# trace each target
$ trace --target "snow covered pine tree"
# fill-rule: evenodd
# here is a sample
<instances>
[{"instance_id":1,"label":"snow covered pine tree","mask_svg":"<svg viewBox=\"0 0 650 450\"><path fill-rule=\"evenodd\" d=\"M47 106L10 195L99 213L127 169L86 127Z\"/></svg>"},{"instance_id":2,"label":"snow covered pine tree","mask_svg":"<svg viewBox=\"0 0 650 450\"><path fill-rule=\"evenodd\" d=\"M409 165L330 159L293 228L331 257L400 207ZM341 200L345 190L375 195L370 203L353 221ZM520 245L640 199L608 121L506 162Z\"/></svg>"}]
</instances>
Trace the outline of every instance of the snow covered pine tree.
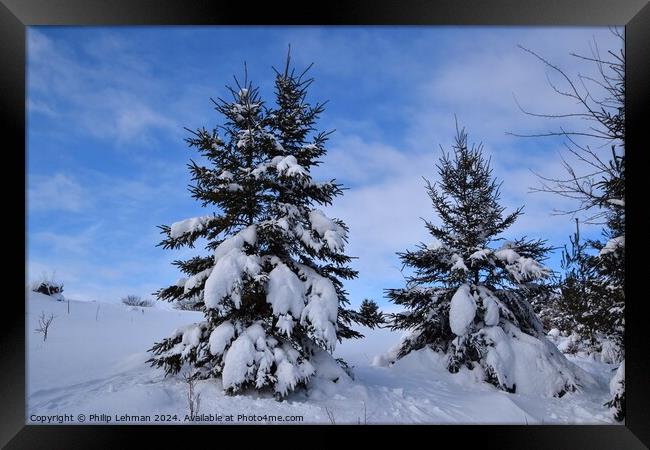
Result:
<instances>
[{"instance_id":1,"label":"snow covered pine tree","mask_svg":"<svg viewBox=\"0 0 650 450\"><path fill-rule=\"evenodd\" d=\"M306 100L306 91L313 80L293 72L288 56L285 68L275 76L276 108L266 108L255 88L247 81L231 90L233 101L217 100L215 109L227 119L221 133L199 129L188 141L213 165L209 167L190 162L193 178L192 195L205 206L214 205L220 209L218 214L192 218L161 227L166 238L160 244L165 248L191 247L199 237L208 239L207 249L213 254L174 263L190 277L156 293L159 299L173 301L194 298L206 317L205 321L185 327L152 347L153 357L148 361L154 366L163 367L167 375L177 373L184 363L191 363L196 378L221 377L224 390L231 394L247 388L272 389L279 399L306 382L318 371L318 364L336 364L329 354L342 339L363 337L349 326L358 320L358 313L346 308L348 301L341 280L355 278L357 273L345 265L352 259L344 254L348 229L341 220L328 218L317 206L328 205L343 189L334 181L314 182L309 171L326 152L327 133L314 133L314 125L323 108L322 104L311 105Z\"/></svg>"},{"instance_id":2,"label":"snow covered pine tree","mask_svg":"<svg viewBox=\"0 0 650 450\"><path fill-rule=\"evenodd\" d=\"M506 391L560 396L593 379L568 361L544 336L543 329L527 300L548 287L542 282L551 272L540 264L549 248L544 241L522 238L512 242L504 241L499 248L490 248L488 244L501 240L498 236L513 224L522 212L521 208L504 216L505 208L499 205L500 185L493 179L489 161L483 157L481 145L468 148L466 131L457 129L452 155L444 151L437 168L440 178L439 184L431 185L427 180L427 190L442 225L424 221L434 241L399 255L404 265L413 269L405 288L387 290L387 295L394 303L404 306L406 311L391 315L391 328L410 331L399 347L398 358L425 347L447 354L448 371L456 372L465 367L478 370L481 378Z\"/></svg>"}]
</instances>

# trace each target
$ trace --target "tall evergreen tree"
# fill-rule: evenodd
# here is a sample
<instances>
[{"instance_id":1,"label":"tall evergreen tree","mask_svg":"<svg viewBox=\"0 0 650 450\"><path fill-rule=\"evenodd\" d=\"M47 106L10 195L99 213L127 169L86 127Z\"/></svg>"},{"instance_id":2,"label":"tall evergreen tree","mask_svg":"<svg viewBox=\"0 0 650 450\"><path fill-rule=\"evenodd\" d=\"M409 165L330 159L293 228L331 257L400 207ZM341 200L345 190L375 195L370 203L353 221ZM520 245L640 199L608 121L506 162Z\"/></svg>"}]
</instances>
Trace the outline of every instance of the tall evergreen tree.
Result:
<instances>
[{"instance_id":1,"label":"tall evergreen tree","mask_svg":"<svg viewBox=\"0 0 650 450\"><path fill-rule=\"evenodd\" d=\"M395 303L404 307L406 311L392 315L391 328L410 331L410 335L402 342L398 358L425 347L447 354L449 371L456 372L462 367L482 369L486 380L507 391L515 391L522 380L515 371L516 359L526 357L522 349L544 361L544 369L553 372L551 378L557 381L549 388L552 395L562 395L566 390L574 389L578 381L569 363L543 335L543 328L527 300L549 289L543 281L551 272L540 264L549 248L544 241L523 238L504 242L496 249L489 245L502 240L500 235L511 226L522 212L521 208L507 214L500 204L500 184L493 177L489 162L483 155L481 145L468 147L466 131L457 129L453 153L444 152L437 167L440 181L433 185L427 181L427 190L440 221L439 225L429 221L424 221L434 241L428 245L420 244L416 250L398 253L404 265L413 270L404 288L387 290L387 296ZM511 349L520 345L521 356Z\"/></svg>"},{"instance_id":2,"label":"tall evergreen tree","mask_svg":"<svg viewBox=\"0 0 650 450\"><path fill-rule=\"evenodd\" d=\"M296 209L295 214L289 216L295 219L289 225L297 230L303 247L297 249L296 256L298 261L330 280L335 288L339 301L337 331L338 339L359 338L363 336L351 328L352 322L359 322L358 313L348 308L349 302L341 280L355 278L358 273L347 266L351 259L342 252L344 241L335 240L330 243L328 236L336 236L324 228L322 237L328 244L319 243L314 245L310 241L310 237L303 239L304 230L313 229L320 220L320 211L311 209L312 204L329 205L335 196L342 194L342 186L333 179L322 183L302 183L297 186L295 177L284 177L277 186L277 196L276 208L271 212L276 220L283 221L286 216L286 208ZM312 105L306 101L307 90L314 80L305 77L311 65L298 75L292 67L289 52L283 72L276 70L275 89L277 107L270 112L270 119L276 144L277 156L285 156L296 162L299 166L308 168L320 165L320 160L326 153L325 145L330 132L315 132L316 121L324 109L324 104L319 103ZM323 224L342 236L347 235L348 229L342 221L336 219L330 223L326 217Z\"/></svg>"},{"instance_id":3,"label":"tall evergreen tree","mask_svg":"<svg viewBox=\"0 0 650 450\"><path fill-rule=\"evenodd\" d=\"M356 272L346 266L351 258L344 253L348 229L341 220L328 218L318 207L330 204L343 190L335 181L315 182L309 171L326 152L327 134L315 132L315 123L323 109L322 104L310 105L305 98L311 80L295 74L288 59L285 71L275 73L276 106L266 108L250 82L231 90L232 101L215 101L217 111L226 118L224 125L211 131L199 129L186 141L203 155L210 165L190 164L194 184L191 188L192 196L206 206L215 206L218 212L160 227L165 237L161 243L164 248L192 247L197 238L206 238L209 254L174 263L189 277L157 293L159 299L173 301L193 298L205 314L205 321L181 329L152 347L151 365L163 367L167 374L177 373L185 362L194 365L194 377L221 377L225 391L232 393L249 387L272 389L279 398L308 381L317 369L317 362L342 339L362 336L349 327L358 314L347 309L348 299L341 280L356 277Z\"/></svg>"}]
</instances>

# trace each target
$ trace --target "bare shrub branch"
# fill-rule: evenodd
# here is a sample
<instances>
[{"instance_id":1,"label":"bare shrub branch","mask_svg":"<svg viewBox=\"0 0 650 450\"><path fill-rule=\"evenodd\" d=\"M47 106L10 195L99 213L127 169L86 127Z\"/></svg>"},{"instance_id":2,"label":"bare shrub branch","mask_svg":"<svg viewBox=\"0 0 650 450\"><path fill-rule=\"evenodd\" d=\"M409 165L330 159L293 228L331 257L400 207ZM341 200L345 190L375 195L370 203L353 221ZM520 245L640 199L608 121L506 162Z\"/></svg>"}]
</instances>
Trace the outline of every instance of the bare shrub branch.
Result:
<instances>
[{"instance_id":1,"label":"bare shrub branch","mask_svg":"<svg viewBox=\"0 0 650 450\"><path fill-rule=\"evenodd\" d=\"M43 341L45 342L47 338L49 329L55 317L53 314L45 315L45 312L41 312L38 323L39 327L35 329L35 332L43 334Z\"/></svg>"}]
</instances>

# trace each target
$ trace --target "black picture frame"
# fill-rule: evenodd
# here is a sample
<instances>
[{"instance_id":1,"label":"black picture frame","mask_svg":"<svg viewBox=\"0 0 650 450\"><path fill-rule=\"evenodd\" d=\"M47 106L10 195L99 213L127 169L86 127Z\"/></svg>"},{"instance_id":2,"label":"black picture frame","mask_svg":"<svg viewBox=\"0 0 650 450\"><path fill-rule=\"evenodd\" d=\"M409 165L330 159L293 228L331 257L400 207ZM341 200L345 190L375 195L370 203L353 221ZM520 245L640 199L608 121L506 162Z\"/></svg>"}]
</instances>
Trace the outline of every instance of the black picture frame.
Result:
<instances>
[{"instance_id":1,"label":"black picture frame","mask_svg":"<svg viewBox=\"0 0 650 450\"><path fill-rule=\"evenodd\" d=\"M642 289L647 264L642 263L648 246L643 223L644 204L642 171L649 167L643 163L644 123L650 102L650 6L646 0L545 0L464 0L428 2L422 0L323 2L319 4L264 3L245 5L240 2L161 0L0 0L0 113L4 132L3 142L14 142L4 147L5 161L10 161L9 184L4 192L11 192L19 204L9 213L13 218L19 210L25 215L25 197L17 194L15 179L26 182L25 161L26 138L25 109L26 27L32 25L146 25L193 24L232 25L259 24L282 25L302 24L325 25L563 25L579 26L624 25L626 30L626 114L628 170L626 244L626 379L627 400L625 425L597 426L582 425L482 426L478 425L399 427L301 426L298 431L316 438L322 436L332 445L335 441L329 434L354 432L380 437L398 432L419 432L427 442L443 443L448 440L497 448L612 449L646 448L650 443L650 358L645 326L648 300ZM25 424L25 305L18 300L21 293L5 297L5 324L0 329L0 444L10 448L118 448L137 441L151 447L158 441L169 446L171 437L198 437L197 433L214 435L204 445L225 443L224 432L230 437L275 439L269 435L282 435L282 427L264 426L263 430L232 426L217 429L222 436L216 439L214 426L81 426L77 425L39 426ZM25 255L26 242L17 243L17 252ZM26 236L26 231L15 229L10 236ZM15 291L21 291L20 280L12 279ZM12 226L17 228L27 223L12 219Z\"/></svg>"}]
</instances>

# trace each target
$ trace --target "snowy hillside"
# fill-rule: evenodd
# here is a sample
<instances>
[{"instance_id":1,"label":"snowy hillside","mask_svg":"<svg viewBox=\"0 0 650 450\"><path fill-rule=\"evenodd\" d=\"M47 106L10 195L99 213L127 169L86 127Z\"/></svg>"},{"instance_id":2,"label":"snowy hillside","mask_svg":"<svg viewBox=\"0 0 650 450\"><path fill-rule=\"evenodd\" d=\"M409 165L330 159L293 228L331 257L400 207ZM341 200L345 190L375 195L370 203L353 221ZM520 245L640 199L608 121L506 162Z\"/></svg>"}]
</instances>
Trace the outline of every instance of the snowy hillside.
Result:
<instances>
[{"instance_id":1,"label":"snowy hillside","mask_svg":"<svg viewBox=\"0 0 650 450\"><path fill-rule=\"evenodd\" d=\"M416 351L389 367L372 366L372 361L399 341L399 335L385 330L361 330L367 335L365 340L345 342L338 346L335 355L344 358L353 366L354 380L335 368L315 379L307 392L298 391L279 403L270 395L251 392L245 395L225 396L219 380L198 381L194 390L201 395L199 414L221 416L221 423L230 414L237 423L276 422L280 420L308 423L516 423L614 423L604 405L609 396L609 382L615 366L584 359L569 358L594 377L596 383L583 392L567 393L561 399L506 393L484 383L477 383L471 372L449 373L439 355L429 350ZM93 414L99 416L91 423L118 422L119 416L130 415L124 422L155 421L155 415L178 416L170 423L181 423L189 412L187 397L188 386L181 375L164 379L163 371L149 367L145 362L150 356L146 351L156 341L170 334L174 329L204 319L201 313L174 310L161 303L149 308L134 308L119 304L73 301L61 303L41 294L30 292L27 301L28 352L27 357L28 423L43 421L45 416L67 413L76 418L82 413L87 424ZM35 331L42 312L55 315L46 341Z\"/></svg>"}]
</instances>

